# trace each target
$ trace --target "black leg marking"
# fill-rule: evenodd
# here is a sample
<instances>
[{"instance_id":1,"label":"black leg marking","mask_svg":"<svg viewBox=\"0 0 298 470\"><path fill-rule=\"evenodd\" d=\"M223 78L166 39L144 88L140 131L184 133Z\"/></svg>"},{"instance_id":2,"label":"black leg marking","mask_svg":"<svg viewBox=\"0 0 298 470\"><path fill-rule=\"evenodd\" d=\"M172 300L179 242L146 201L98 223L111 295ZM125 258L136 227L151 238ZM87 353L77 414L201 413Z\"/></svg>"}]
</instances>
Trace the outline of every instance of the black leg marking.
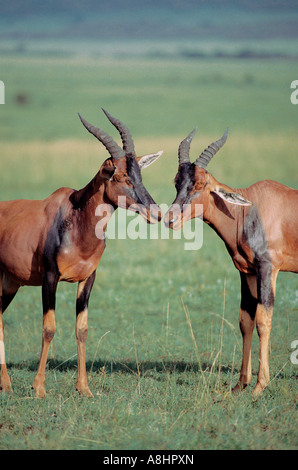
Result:
<instances>
[{"instance_id":1,"label":"black leg marking","mask_svg":"<svg viewBox=\"0 0 298 470\"><path fill-rule=\"evenodd\" d=\"M77 315L88 308L89 299L92 288L95 280L96 272L97 271L94 271L87 280L82 291L80 293L79 297L77 298L76 305L76 311Z\"/></svg>"},{"instance_id":2,"label":"black leg marking","mask_svg":"<svg viewBox=\"0 0 298 470\"><path fill-rule=\"evenodd\" d=\"M240 272L241 284L241 309L249 313L251 319L254 319L255 317L258 300L252 295L248 285L246 276L245 274Z\"/></svg>"},{"instance_id":3,"label":"black leg marking","mask_svg":"<svg viewBox=\"0 0 298 470\"><path fill-rule=\"evenodd\" d=\"M4 312L7 308L15 296L16 294L16 292L12 294L7 294L3 293L2 300L2 313L4 313Z\"/></svg>"},{"instance_id":4,"label":"black leg marking","mask_svg":"<svg viewBox=\"0 0 298 470\"><path fill-rule=\"evenodd\" d=\"M46 313L50 310L55 310L56 297L57 283L58 285L59 276L58 272L46 272L44 275L43 283L42 288L42 296L43 308L43 312Z\"/></svg>"},{"instance_id":5,"label":"black leg marking","mask_svg":"<svg viewBox=\"0 0 298 470\"><path fill-rule=\"evenodd\" d=\"M257 272L257 283L258 295L259 303L263 305L263 306L268 309L274 306L274 294L272 286L272 267L271 263L264 262L259 265Z\"/></svg>"}]
</instances>

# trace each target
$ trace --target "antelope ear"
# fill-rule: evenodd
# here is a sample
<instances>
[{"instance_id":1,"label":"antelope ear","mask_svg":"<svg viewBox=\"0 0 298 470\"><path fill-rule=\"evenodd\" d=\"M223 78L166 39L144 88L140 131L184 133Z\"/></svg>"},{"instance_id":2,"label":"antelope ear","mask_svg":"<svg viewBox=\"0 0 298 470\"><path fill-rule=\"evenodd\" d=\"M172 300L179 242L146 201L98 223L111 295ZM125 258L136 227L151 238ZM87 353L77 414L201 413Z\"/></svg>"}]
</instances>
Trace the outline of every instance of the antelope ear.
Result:
<instances>
[{"instance_id":1,"label":"antelope ear","mask_svg":"<svg viewBox=\"0 0 298 470\"><path fill-rule=\"evenodd\" d=\"M163 151L159 151L159 152L141 157L138 157L136 158L140 169L143 169L147 167L153 163L162 155Z\"/></svg>"},{"instance_id":2,"label":"antelope ear","mask_svg":"<svg viewBox=\"0 0 298 470\"><path fill-rule=\"evenodd\" d=\"M100 173L103 178L111 181L116 169L114 166L110 166L106 165L105 166L104 165L100 171Z\"/></svg>"},{"instance_id":3,"label":"antelope ear","mask_svg":"<svg viewBox=\"0 0 298 470\"><path fill-rule=\"evenodd\" d=\"M211 192L215 193L221 198L227 202L233 204L247 206L251 206L252 202L249 201L244 198L239 194L234 192L229 192L224 189L225 188L217 187L216 189L211 191Z\"/></svg>"}]
</instances>

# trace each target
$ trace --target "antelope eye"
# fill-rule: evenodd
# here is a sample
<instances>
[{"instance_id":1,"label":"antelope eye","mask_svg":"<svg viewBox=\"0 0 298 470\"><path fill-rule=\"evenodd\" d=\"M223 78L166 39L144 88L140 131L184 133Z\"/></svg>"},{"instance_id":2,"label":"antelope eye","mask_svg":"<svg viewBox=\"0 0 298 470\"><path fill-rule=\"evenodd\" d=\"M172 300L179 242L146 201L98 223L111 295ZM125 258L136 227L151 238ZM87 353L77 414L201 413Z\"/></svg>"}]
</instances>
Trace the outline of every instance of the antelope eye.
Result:
<instances>
[{"instance_id":1,"label":"antelope eye","mask_svg":"<svg viewBox=\"0 0 298 470\"><path fill-rule=\"evenodd\" d=\"M119 182L124 180L128 177L127 173L123 172L118 172L114 175L114 179Z\"/></svg>"},{"instance_id":2,"label":"antelope eye","mask_svg":"<svg viewBox=\"0 0 298 470\"><path fill-rule=\"evenodd\" d=\"M203 190L202 189L203 185L201 181L196 181L194 185L194 189L197 191Z\"/></svg>"}]
</instances>

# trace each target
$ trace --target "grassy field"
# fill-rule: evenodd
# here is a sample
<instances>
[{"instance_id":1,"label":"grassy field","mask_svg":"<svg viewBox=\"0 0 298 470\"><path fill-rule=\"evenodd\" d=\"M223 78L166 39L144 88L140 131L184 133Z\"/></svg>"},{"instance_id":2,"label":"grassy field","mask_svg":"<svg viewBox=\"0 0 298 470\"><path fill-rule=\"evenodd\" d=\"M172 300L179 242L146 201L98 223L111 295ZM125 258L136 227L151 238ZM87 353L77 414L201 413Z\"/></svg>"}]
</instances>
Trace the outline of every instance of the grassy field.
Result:
<instances>
[{"instance_id":1,"label":"grassy field","mask_svg":"<svg viewBox=\"0 0 298 470\"><path fill-rule=\"evenodd\" d=\"M296 134L297 122L297 108L290 102L291 90L290 85L297 75L297 61L207 59L203 60L148 60L72 59L53 59L29 58L25 59L19 58L3 58L0 63L1 79L5 84L6 104L1 111L0 140L49 140L73 137L88 140L89 136L84 132L77 116L78 111L89 120L103 126L108 124L108 130L112 128L100 110L101 105L126 121L136 136L157 137L174 136L178 139L189 133L196 124L199 128L198 135L209 134L216 137L229 125L231 134L238 132L261 135L265 133L272 135L282 133L291 137Z\"/></svg>"},{"instance_id":2,"label":"grassy field","mask_svg":"<svg viewBox=\"0 0 298 470\"><path fill-rule=\"evenodd\" d=\"M184 240L127 240L108 240L107 247L99 266L90 304L87 350L88 375L94 399L81 398L75 391L76 374L75 305L76 286L62 283L58 289L56 315L57 329L50 350L46 379L47 397L41 400L35 398L31 389L39 358L42 326L41 293L40 288L22 288L5 316L5 348L14 391L12 395L0 394L0 449L286 449L297 448L297 366L290 362L291 342L297 339L297 278L292 274L284 273L279 276L270 350L271 380L268 388L260 398L253 400L250 389L235 397L230 392L238 377L241 361L241 337L238 326L240 295L239 277L222 242L209 227L205 226L203 248L196 252L184 250ZM171 204L175 194L173 182L177 167L177 149L180 141L198 124L199 130L190 150L194 158L229 125L230 134L226 145L210 164L210 170L217 179L233 187L245 187L260 179L274 179L297 188L297 109L290 101L290 83L297 78L297 65L294 61L224 60L152 60L136 61L99 59L26 59L5 57L0 60L1 78L6 86L6 104L0 107L0 199L43 198L60 186L82 187L93 177L106 155L101 145L84 130L76 115L77 111L116 137L116 133L100 110L100 105L126 122L135 138L139 155L163 149L165 153L158 162L144 171L143 178L146 186L157 203ZM258 339L255 333L253 340L253 386L258 366Z\"/></svg>"}]
</instances>

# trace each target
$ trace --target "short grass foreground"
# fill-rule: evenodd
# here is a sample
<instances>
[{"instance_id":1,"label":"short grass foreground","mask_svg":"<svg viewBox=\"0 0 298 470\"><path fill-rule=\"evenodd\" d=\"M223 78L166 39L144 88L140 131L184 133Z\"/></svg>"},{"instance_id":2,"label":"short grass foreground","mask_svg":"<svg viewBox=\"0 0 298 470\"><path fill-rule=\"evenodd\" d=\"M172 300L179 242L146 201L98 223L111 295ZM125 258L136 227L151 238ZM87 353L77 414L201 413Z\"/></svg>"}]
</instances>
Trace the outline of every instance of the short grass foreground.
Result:
<instances>
[{"instance_id":1,"label":"short grass foreground","mask_svg":"<svg viewBox=\"0 0 298 470\"><path fill-rule=\"evenodd\" d=\"M1 449L289 449L295 445L296 428L295 411L297 394L295 366L290 362L290 343L295 301L289 276L281 276L271 347L271 365L272 381L262 396L255 400L248 389L240 395L231 395L231 387L237 382L241 357L241 342L237 323L238 279L222 258L222 267L216 275L203 275L212 257L221 258L219 246L208 250L209 255L199 252L201 269L193 282L188 275L183 277L183 256L177 252L177 269L170 273L166 258L162 258L162 250L158 250L157 257L162 260L157 270L153 270L156 261L148 251L141 256L142 269L132 267L131 255L142 251L140 245L134 250L131 244L122 256L120 266L116 252L112 254L109 264L103 263L92 297L89 322L90 328L87 347L89 385L94 395L93 399L81 397L75 390L77 366L74 327L74 286L60 285L57 309L57 331L51 347L46 377L47 395L45 399L36 399L31 387L38 363L41 329L40 292L35 289L24 289L6 317L6 347L14 394L0 394L1 412ZM258 342L255 334L253 349L253 381L256 380ZM138 288L133 281L139 279ZM195 262L189 268L194 270Z\"/></svg>"}]
</instances>

